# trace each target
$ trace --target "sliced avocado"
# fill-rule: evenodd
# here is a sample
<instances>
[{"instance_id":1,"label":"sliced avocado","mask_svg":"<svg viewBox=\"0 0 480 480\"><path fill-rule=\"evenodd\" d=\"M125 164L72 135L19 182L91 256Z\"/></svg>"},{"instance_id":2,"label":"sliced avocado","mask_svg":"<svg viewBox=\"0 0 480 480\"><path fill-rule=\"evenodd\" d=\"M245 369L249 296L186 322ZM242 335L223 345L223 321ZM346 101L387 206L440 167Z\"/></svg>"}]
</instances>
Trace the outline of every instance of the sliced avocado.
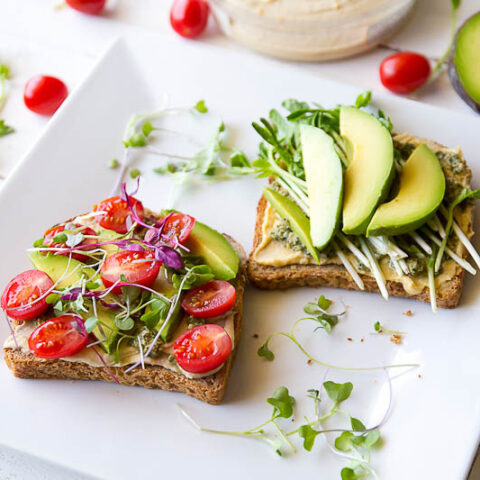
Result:
<instances>
[{"instance_id":1,"label":"sliced avocado","mask_svg":"<svg viewBox=\"0 0 480 480\"><path fill-rule=\"evenodd\" d=\"M51 252L45 255L39 252L32 252L28 254L34 267L48 274L52 281L56 282L62 278L61 282L56 286L61 287L67 287L82 279L82 277L86 277L88 281L100 282L100 279L95 270L83 263L71 258L69 263L69 258L62 255L53 255Z\"/></svg>"},{"instance_id":2,"label":"sliced avocado","mask_svg":"<svg viewBox=\"0 0 480 480\"><path fill-rule=\"evenodd\" d=\"M176 305L174 310L168 321L167 325L163 329L160 335L161 340L165 343L168 343L171 339L184 315L181 305L183 295L181 295L179 300ZM158 332L165 322L165 318L162 318L161 318L155 328ZM168 308L165 311L165 317L168 312Z\"/></svg>"},{"instance_id":3,"label":"sliced avocado","mask_svg":"<svg viewBox=\"0 0 480 480\"><path fill-rule=\"evenodd\" d=\"M471 108L480 113L480 63L479 59L480 55L480 12L467 19L458 32L454 44L453 53L450 60L449 67L449 74L451 82L454 88L460 96Z\"/></svg>"},{"instance_id":4,"label":"sliced avocado","mask_svg":"<svg viewBox=\"0 0 480 480\"><path fill-rule=\"evenodd\" d=\"M348 145L347 151L349 164L345 173L344 184L343 217L343 231L347 234L364 234L377 206L385 199L394 176L393 147L392 137L387 129L373 116L354 107L341 107L340 114L340 130Z\"/></svg>"},{"instance_id":5,"label":"sliced avocado","mask_svg":"<svg viewBox=\"0 0 480 480\"><path fill-rule=\"evenodd\" d=\"M317 263L319 262L318 253L313 244L310 234L310 221L297 204L288 198L269 188L263 188L263 195L281 217L288 221L291 228L300 238L309 252Z\"/></svg>"},{"instance_id":6,"label":"sliced avocado","mask_svg":"<svg viewBox=\"0 0 480 480\"><path fill-rule=\"evenodd\" d=\"M197 221L196 221L192 231L185 245L189 248L192 255L197 255L203 257L204 261L211 267L216 279L223 280L230 280L236 277L239 265L239 259L237 253L225 236L211 228Z\"/></svg>"},{"instance_id":7,"label":"sliced avocado","mask_svg":"<svg viewBox=\"0 0 480 480\"><path fill-rule=\"evenodd\" d=\"M114 321L115 315L115 311L97 306L97 317L101 325L94 328L92 332L98 340L106 339L100 344L107 354L113 354L115 350L119 337L119 332Z\"/></svg>"},{"instance_id":8,"label":"sliced avocado","mask_svg":"<svg viewBox=\"0 0 480 480\"><path fill-rule=\"evenodd\" d=\"M400 172L398 193L392 200L379 206L370 223L367 230L367 236L388 235L399 235L415 230L425 223L432 216L443 200L446 186L445 177L438 158L426 145L422 144L414 150Z\"/></svg>"},{"instance_id":9,"label":"sliced avocado","mask_svg":"<svg viewBox=\"0 0 480 480\"><path fill-rule=\"evenodd\" d=\"M343 183L343 172L341 162L335 150L332 138L319 128L302 124L300 128L301 134L302 150L309 200L310 234L313 245L320 250L326 247L334 235L339 221L342 205Z\"/></svg>"}]
</instances>

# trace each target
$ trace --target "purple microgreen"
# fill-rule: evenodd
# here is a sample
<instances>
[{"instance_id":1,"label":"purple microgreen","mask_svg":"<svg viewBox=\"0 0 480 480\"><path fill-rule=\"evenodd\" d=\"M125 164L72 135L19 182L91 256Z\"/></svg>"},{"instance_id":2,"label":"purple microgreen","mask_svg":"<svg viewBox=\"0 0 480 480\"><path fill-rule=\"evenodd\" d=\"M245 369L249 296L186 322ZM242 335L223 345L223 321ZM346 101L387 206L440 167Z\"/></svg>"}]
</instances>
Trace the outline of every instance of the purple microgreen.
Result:
<instances>
[{"instance_id":1,"label":"purple microgreen","mask_svg":"<svg viewBox=\"0 0 480 480\"><path fill-rule=\"evenodd\" d=\"M120 383L116 376L113 373L106 363L102 356L94 346L91 347L91 348L97 355L104 366L106 370L112 378L114 382L120 385Z\"/></svg>"},{"instance_id":2,"label":"purple microgreen","mask_svg":"<svg viewBox=\"0 0 480 480\"><path fill-rule=\"evenodd\" d=\"M163 246L155 248L155 258L160 261L167 266L174 269L181 269L184 267L184 263L180 254L173 249L169 247Z\"/></svg>"}]
</instances>

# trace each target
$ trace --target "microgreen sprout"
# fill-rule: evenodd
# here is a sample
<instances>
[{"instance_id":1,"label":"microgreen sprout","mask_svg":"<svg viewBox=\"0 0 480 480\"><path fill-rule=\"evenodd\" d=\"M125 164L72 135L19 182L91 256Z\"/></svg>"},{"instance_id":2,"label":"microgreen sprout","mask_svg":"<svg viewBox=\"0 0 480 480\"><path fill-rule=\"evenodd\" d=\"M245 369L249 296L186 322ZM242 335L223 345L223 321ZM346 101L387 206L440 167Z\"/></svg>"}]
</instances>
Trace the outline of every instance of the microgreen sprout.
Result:
<instances>
[{"instance_id":1,"label":"microgreen sprout","mask_svg":"<svg viewBox=\"0 0 480 480\"><path fill-rule=\"evenodd\" d=\"M10 134L14 132L14 128L9 125L7 125L3 119L0 119L0 137Z\"/></svg>"},{"instance_id":2,"label":"microgreen sprout","mask_svg":"<svg viewBox=\"0 0 480 480\"><path fill-rule=\"evenodd\" d=\"M193 110L199 113L203 114L208 113L208 108L206 105L204 100L199 100L195 105L193 108Z\"/></svg>"},{"instance_id":3,"label":"microgreen sprout","mask_svg":"<svg viewBox=\"0 0 480 480\"><path fill-rule=\"evenodd\" d=\"M113 169L117 169L120 165L118 159L114 158L115 159L111 159L108 163L108 168Z\"/></svg>"},{"instance_id":4,"label":"microgreen sprout","mask_svg":"<svg viewBox=\"0 0 480 480\"><path fill-rule=\"evenodd\" d=\"M389 329L381 324L378 320L374 324L374 328L375 334L382 335L404 335L407 333L406 332Z\"/></svg>"},{"instance_id":5,"label":"microgreen sprout","mask_svg":"<svg viewBox=\"0 0 480 480\"><path fill-rule=\"evenodd\" d=\"M360 371L367 371L382 370L390 368L415 368L419 366L418 364L402 364L373 367L350 367L333 365L313 357L303 346L295 335L295 328L302 322L307 320L314 321L321 325L315 329L322 328L329 334L331 331L332 327L336 325L339 316L344 315L345 312L333 314L322 307L331 306L331 301L322 296L315 305L313 302L305 304L304 311L312 316L301 318L294 322L288 331L280 331L270 334L262 345L257 350L257 355L268 361L274 361L275 355L270 347L270 343L274 337L279 336L287 338L294 343L297 347L308 359L312 363L318 364L326 367L339 370Z\"/></svg>"}]
</instances>

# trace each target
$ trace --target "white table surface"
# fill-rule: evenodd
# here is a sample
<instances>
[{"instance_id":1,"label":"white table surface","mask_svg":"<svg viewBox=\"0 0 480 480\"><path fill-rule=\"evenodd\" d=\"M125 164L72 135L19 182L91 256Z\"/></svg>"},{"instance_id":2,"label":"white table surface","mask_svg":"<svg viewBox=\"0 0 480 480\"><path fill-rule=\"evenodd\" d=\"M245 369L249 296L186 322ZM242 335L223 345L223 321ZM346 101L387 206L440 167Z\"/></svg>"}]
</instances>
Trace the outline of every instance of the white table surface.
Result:
<instances>
[{"instance_id":1,"label":"white table surface","mask_svg":"<svg viewBox=\"0 0 480 480\"><path fill-rule=\"evenodd\" d=\"M168 16L171 0L109 0L108 9L102 17L85 16L68 8L54 9L60 0L0 0L0 60L10 66L12 76L8 100L0 116L17 130L14 134L0 138L0 177L5 178L31 147L48 123L48 118L37 116L24 108L22 92L26 80L37 73L51 74L63 78L71 91L87 72L112 39L135 26L156 31L165 35L174 35L169 25ZM399 34L385 45L356 58L320 64L296 64L299 69L359 86L374 91L384 91L378 76L378 67L381 60L395 49L418 51L434 59L442 54L448 42L450 0L418 0L418 6L408 24ZM76 480L87 479L82 475L62 469L43 461L0 446L0 480ZM475 115L456 94L451 87L447 76L443 75L437 82L414 96L416 100ZM218 45L233 49L242 49L222 36L212 20L205 35L195 41ZM480 0L463 0L458 21L462 21L480 8ZM478 458L469 480L480 480L480 462Z\"/></svg>"}]
</instances>

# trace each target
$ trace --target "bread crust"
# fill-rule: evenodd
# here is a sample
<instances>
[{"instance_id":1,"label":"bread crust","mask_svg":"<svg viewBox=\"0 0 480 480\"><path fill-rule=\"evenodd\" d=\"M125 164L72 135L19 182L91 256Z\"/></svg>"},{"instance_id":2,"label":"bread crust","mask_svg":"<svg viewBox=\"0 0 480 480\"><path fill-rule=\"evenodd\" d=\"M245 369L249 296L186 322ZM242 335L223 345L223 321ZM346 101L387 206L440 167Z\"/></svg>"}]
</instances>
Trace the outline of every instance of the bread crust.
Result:
<instances>
[{"instance_id":1,"label":"bread crust","mask_svg":"<svg viewBox=\"0 0 480 480\"><path fill-rule=\"evenodd\" d=\"M279 267L262 265L255 261L254 254L262 239L262 226L267 204L267 200L262 196L259 201L257 208L257 213L252 252L250 254L248 265L248 277L258 287L264 289L284 289L302 286L317 287L321 286L339 288L359 291L359 288L343 265L304 265L296 264ZM450 309L457 307L461 297L464 279L464 269L457 265L455 274L450 281L445 282L437 292L437 307ZM424 288L422 292L416 295L408 293L400 282L386 281L386 287L389 294L393 296L411 298L430 303L429 288ZM378 287L374 278L370 276L360 275L364 283L365 291L379 293Z\"/></svg>"},{"instance_id":2,"label":"bread crust","mask_svg":"<svg viewBox=\"0 0 480 480\"><path fill-rule=\"evenodd\" d=\"M58 379L114 381L109 371L117 378L120 384L183 393L209 404L216 405L221 403L226 389L229 376L238 347L239 340L241 336L243 317L243 298L246 281L246 255L241 245L226 235L239 255L240 261L239 269L235 282L237 296L235 305L234 326L235 346L228 360L218 372L208 377L197 379L191 379L180 373L161 366L151 365L145 365L145 369L137 368L127 373L125 371L128 366L106 368L89 365L85 363L65 361L60 359L52 360L41 359L30 353L25 353L18 349L4 348L4 358L7 365L12 371L15 377L26 379Z\"/></svg>"}]
</instances>

